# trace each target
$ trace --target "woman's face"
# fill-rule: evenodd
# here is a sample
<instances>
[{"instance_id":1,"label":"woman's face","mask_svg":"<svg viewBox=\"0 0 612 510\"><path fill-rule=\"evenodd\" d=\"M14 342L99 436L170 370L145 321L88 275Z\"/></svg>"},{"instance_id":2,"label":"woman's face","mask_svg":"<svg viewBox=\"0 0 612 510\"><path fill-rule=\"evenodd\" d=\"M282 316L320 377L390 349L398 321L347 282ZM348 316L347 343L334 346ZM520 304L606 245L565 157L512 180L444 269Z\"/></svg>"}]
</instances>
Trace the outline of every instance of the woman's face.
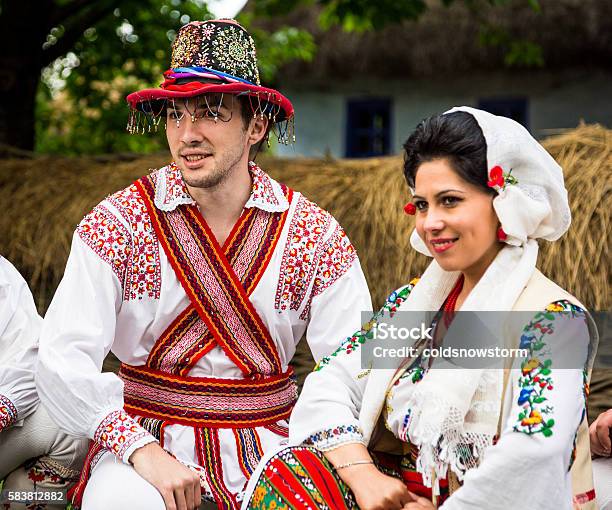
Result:
<instances>
[{"instance_id":1,"label":"woman's face","mask_svg":"<svg viewBox=\"0 0 612 510\"><path fill-rule=\"evenodd\" d=\"M441 267L447 271L461 271L467 276L480 278L503 245L497 240L497 231L499 223L492 204L493 196L461 178L450 165L448 159L437 159L421 164L416 173L414 203L416 207L416 226L417 232Z\"/></svg>"}]
</instances>

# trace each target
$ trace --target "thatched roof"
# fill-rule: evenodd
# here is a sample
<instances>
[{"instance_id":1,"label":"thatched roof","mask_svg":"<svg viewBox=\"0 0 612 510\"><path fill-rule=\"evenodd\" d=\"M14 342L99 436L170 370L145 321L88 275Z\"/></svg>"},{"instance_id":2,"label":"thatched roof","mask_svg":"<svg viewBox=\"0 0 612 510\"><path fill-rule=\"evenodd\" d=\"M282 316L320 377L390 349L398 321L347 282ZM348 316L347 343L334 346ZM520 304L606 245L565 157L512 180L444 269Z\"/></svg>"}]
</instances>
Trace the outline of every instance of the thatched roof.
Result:
<instances>
[{"instance_id":1,"label":"thatched roof","mask_svg":"<svg viewBox=\"0 0 612 510\"><path fill-rule=\"evenodd\" d=\"M493 7L484 0L475 1L471 11L463 1L456 1L448 8L432 0L429 9L418 21L389 26L379 32L347 33L336 27L324 33L317 24L318 10L314 7L304 8L283 19L261 24L271 27L286 23L306 29L313 34L318 45L318 51L313 63L295 62L284 67L277 80L281 85L306 86L318 85L322 87L334 80L365 79L374 76L380 79L399 79L468 74L475 71L508 71L503 64L504 49L479 45L479 30L484 24L505 29L517 39L524 39L539 44L543 50L545 69L592 67L612 69L612 2L605 0L539 0L543 10L539 14L528 8L526 0L515 0L507 6Z\"/></svg>"}]
</instances>

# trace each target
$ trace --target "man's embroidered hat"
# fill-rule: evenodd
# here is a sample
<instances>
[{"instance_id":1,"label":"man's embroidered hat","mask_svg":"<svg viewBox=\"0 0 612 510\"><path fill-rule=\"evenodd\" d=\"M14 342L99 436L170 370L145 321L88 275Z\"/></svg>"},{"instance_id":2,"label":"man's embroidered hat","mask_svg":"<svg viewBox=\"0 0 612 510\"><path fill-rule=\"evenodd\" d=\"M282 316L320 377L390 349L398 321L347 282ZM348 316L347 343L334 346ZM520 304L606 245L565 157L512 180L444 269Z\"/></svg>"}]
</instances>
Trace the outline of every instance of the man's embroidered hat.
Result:
<instances>
[{"instance_id":1,"label":"man's embroidered hat","mask_svg":"<svg viewBox=\"0 0 612 510\"><path fill-rule=\"evenodd\" d=\"M276 90L261 86L260 82L254 41L245 29L234 20L215 20L190 22L180 29L172 46L171 68L164 73L164 81L159 88L141 90L128 95L127 100L131 109L131 114L127 129L131 132L144 132L144 128L157 127L168 103L178 99L185 99L204 94L215 93L226 93L248 97L254 115L266 116L278 126L279 141L288 142L289 122L293 120L294 111L291 102ZM284 123L284 130L279 124Z\"/></svg>"}]
</instances>

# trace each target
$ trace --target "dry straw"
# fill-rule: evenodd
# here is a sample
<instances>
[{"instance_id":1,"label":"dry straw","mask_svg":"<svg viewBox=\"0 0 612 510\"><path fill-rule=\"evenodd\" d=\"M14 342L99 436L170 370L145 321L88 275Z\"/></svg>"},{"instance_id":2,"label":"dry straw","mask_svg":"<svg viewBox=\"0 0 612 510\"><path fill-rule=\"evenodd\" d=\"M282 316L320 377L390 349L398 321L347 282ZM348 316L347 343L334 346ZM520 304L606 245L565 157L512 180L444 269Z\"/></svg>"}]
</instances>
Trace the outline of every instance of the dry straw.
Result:
<instances>
[{"instance_id":1,"label":"dry straw","mask_svg":"<svg viewBox=\"0 0 612 510\"><path fill-rule=\"evenodd\" d=\"M12 261L28 276L40 307L45 308L63 272L73 232L83 215L106 195L127 185L147 170L165 164L168 156L163 154L129 161L109 161L102 163L88 158L63 158L9 159L0 163L0 201L5 207L0 219L0 253ZM343 226L356 246L373 295L375 305L379 304L390 291L422 272L428 260L411 249L408 241L414 219L403 214L402 208L409 196L401 171L401 159L397 157L362 160L280 160L263 158L260 162L274 177L297 189L333 213ZM612 171L612 131L590 124L546 140L544 145L564 168L573 217L571 230L557 243L542 243L539 265L543 272L574 294L591 309L610 309L609 282L609 247L611 195L610 178Z\"/></svg>"}]
</instances>

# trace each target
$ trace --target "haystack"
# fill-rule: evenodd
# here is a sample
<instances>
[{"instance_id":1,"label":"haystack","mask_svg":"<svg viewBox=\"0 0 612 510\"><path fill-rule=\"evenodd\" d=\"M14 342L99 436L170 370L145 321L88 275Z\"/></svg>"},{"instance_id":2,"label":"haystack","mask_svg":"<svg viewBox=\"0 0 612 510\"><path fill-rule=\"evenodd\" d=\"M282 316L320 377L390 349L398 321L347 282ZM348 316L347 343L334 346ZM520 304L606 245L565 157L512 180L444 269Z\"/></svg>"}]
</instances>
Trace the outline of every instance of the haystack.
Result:
<instances>
[{"instance_id":1,"label":"haystack","mask_svg":"<svg viewBox=\"0 0 612 510\"><path fill-rule=\"evenodd\" d=\"M4 204L4 211L0 219L0 252L18 266L29 279L41 310L45 309L63 273L73 231L84 214L109 193L124 187L151 168L168 163L167 153L126 161L109 159L105 162L84 158L61 158L43 157L27 160L6 160L0 163L0 203ZM402 209L408 198L408 190L401 173L401 157L360 160L280 160L262 156L260 164L277 179L299 190L335 215L357 248L376 306L380 305L390 291L422 272L429 261L410 248L409 239L414 219L403 214ZM564 169L573 218L571 230L557 243L542 243L539 264L543 272L574 294L592 310L609 310L611 303L609 291L610 245L608 238L610 226L612 159L612 131L597 125L582 126L545 141L544 145ZM596 401L598 386L596 382L593 393Z\"/></svg>"}]
</instances>

